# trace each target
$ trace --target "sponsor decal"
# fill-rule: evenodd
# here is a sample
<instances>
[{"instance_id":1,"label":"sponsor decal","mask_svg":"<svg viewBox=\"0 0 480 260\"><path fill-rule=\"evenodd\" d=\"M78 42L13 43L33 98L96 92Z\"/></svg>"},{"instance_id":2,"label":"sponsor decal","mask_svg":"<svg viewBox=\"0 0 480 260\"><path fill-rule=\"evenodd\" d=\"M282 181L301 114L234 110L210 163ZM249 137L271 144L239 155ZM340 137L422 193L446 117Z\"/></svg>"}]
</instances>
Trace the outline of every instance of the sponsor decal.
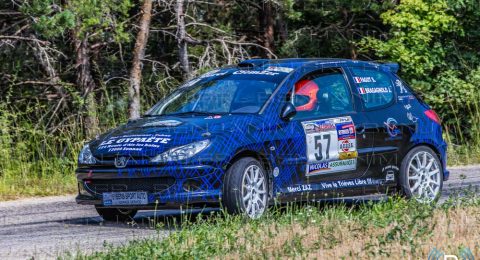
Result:
<instances>
[{"instance_id":1,"label":"sponsor decal","mask_svg":"<svg viewBox=\"0 0 480 260\"><path fill-rule=\"evenodd\" d=\"M228 74L228 71L221 72L221 70L220 69L216 69L208 72L196 78L189 81L181 86L182 87L188 87L193 85L197 83L203 79L207 78L212 77L222 76Z\"/></svg>"},{"instance_id":2,"label":"sponsor decal","mask_svg":"<svg viewBox=\"0 0 480 260\"><path fill-rule=\"evenodd\" d=\"M388 181L394 181L395 179L395 173L398 172L399 172L399 168L397 166L393 165L388 165L382 168L382 173L385 174L385 180Z\"/></svg>"},{"instance_id":3,"label":"sponsor decal","mask_svg":"<svg viewBox=\"0 0 480 260\"><path fill-rule=\"evenodd\" d=\"M411 112L407 112L407 118L414 123L416 123L418 120L418 118L414 116Z\"/></svg>"},{"instance_id":4,"label":"sponsor decal","mask_svg":"<svg viewBox=\"0 0 480 260\"><path fill-rule=\"evenodd\" d=\"M388 133L390 137L395 137L399 135L400 134L400 130L398 129L397 122L394 118L388 118L386 122L384 122L385 126L386 126L387 132Z\"/></svg>"},{"instance_id":5,"label":"sponsor decal","mask_svg":"<svg viewBox=\"0 0 480 260\"><path fill-rule=\"evenodd\" d=\"M174 127L179 125L183 123L183 122L176 120L163 120L159 121L154 121L148 122L142 125L144 127Z\"/></svg>"},{"instance_id":6,"label":"sponsor decal","mask_svg":"<svg viewBox=\"0 0 480 260\"><path fill-rule=\"evenodd\" d=\"M358 152L356 151L351 151L349 152L340 152L339 154L339 158L340 160L344 160L348 159L357 158L358 156Z\"/></svg>"},{"instance_id":7,"label":"sponsor decal","mask_svg":"<svg viewBox=\"0 0 480 260\"><path fill-rule=\"evenodd\" d=\"M374 186L383 185L386 181L382 179L366 178L362 179L358 178L356 179L329 181L312 184L304 184L293 186L287 187L284 191L292 193L293 192L299 192L317 190L331 190L336 189L351 188L369 186Z\"/></svg>"},{"instance_id":8,"label":"sponsor decal","mask_svg":"<svg viewBox=\"0 0 480 260\"><path fill-rule=\"evenodd\" d=\"M400 94L408 93L407 89L405 87L401 81L397 79L395 82L395 86L397 86L399 88L400 92Z\"/></svg>"},{"instance_id":9,"label":"sponsor decal","mask_svg":"<svg viewBox=\"0 0 480 260\"><path fill-rule=\"evenodd\" d=\"M382 172L384 172L388 170L393 170L398 172L399 170L399 168L397 166L393 165L388 165L382 168Z\"/></svg>"},{"instance_id":10,"label":"sponsor decal","mask_svg":"<svg viewBox=\"0 0 480 260\"><path fill-rule=\"evenodd\" d=\"M374 83L377 81L372 77L353 77L356 84L357 83Z\"/></svg>"},{"instance_id":11,"label":"sponsor decal","mask_svg":"<svg viewBox=\"0 0 480 260\"><path fill-rule=\"evenodd\" d=\"M343 171L355 170L356 168L356 159L349 159L345 160L338 160L334 161L324 162L309 164L308 167L307 176L310 176L319 174L336 172Z\"/></svg>"},{"instance_id":12,"label":"sponsor decal","mask_svg":"<svg viewBox=\"0 0 480 260\"><path fill-rule=\"evenodd\" d=\"M339 147L342 153L343 152L348 152L355 148L355 146L354 141L349 139L345 139L339 143Z\"/></svg>"},{"instance_id":13,"label":"sponsor decal","mask_svg":"<svg viewBox=\"0 0 480 260\"><path fill-rule=\"evenodd\" d=\"M323 120L311 122L305 122L303 123L304 129L307 134L310 133L315 133L329 131L335 129L335 125L334 122L328 119L327 120Z\"/></svg>"},{"instance_id":14,"label":"sponsor decal","mask_svg":"<svg viewBox=\"0 0 480 260\"><path fill-rule=\"evenodd\" d=\"M355 127L353 123L345 123L341 124L337 124L338 141L339 140L352 139L355 139Z\"/></svg>"},{"instance_id":15,"label":"sponsor decal","mask_svg":"<svg viewBox=\"0 0 480 260\"><path fill-rule=\"evenodd\" d=\"M412 95L411 94L407 95L400 95L396 98L400 101L404 101L413 100L416 98Z\"/></svg>"},{"instance_id":16,"label":"sponsor decal","mask_svg":"<svg viewBox=\"0 0 480 260\"><path fill-rule=\"evenodd\" d=\"M126 135L111 137L104 141L98 146L97 150L105 150L109 152L132 151L141 151L145 148L158 148L165 144L168 144L171 140L171 136L162 134L139 134L137 135Z\"/></svg>"},{"instance_id":17,"label":"sponsor decal","mask_svg":"<svg viewBox=\"0 0 480 260\"><path fill-rule=\"evenodd\" d=\"M223 117L220 115L215 115L213 116L209 116L204 119L219 119Z\"/></svg>"},{"instance_id":18,"label":"sponsor decal","mask_svg":"<svg viewBox=\"0 0 480 260\"><path fill-rule=\"evenodd\" d=\"M236 71L232 74L238 75L236 74L243 75L261 75L274 76L279 75L279 73L265 70L263 71L245 70L239 70L237 71Z\"/></svg>"},{"instance_id":19,"label":"sponsor decal","mask_svg":"<svg viewBox=\"0 0 480 260\"><path fill-rule=\"evenodd\" d=\"M386 181L394 181L395 179L395 174L392 172L387 172L386 175Z\"/></svg>"},{"instance_id":20,"label":"sponsor decal","mask_svg":"<svg viewBox=\"0 0 480 260\"><path fill-rule=\"evenodd\" d=\"M287 187L287 191L291 193L294 192L310 191L313 190L310 184L303 184L305 185L301 185L295 186Z\"/></svg>"},{"instance_id":21,"label":"sponsor decal","mask_svg":"<svg viewBox=\"0 0 480 260\"><path fill-rule=\"evenodd\" d=\"M369 87L371 88L363 87L359 87L359 93L363 95L364 94L369 94L386 93L391 93L391 90L387 87Z\"/></svg>"},{"instance_id":22,"label":"sponsor decal","mask_svg":"<svg viewBox=\"0 0 480 260\"><path fill-rule=\"evenodd\" d=\"M272 71L287 73L291 73L289 72L293 71L293 68L286 67L270 66L265 70Z\"/></svg>"}]
</instances>

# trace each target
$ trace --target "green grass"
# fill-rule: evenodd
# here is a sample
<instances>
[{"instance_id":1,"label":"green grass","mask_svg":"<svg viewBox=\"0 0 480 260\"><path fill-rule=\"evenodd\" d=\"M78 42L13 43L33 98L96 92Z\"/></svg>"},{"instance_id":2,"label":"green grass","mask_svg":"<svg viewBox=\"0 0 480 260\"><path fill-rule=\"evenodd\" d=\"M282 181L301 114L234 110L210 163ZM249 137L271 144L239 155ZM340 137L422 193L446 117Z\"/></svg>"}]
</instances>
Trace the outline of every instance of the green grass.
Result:
<instances>
[{"instance_id":1,"label":"green grass","mask_svg":"<svg viewBox=\"0 0 480 260\"><path fill-rule=\"evenodd\" d=\"M0 162L0 199L12 199L25 196L39 196L65 194L75 192L75 185L74 171L76 161L73 159L75 155L72 151L79 149L80 144L67 141L67 136L58 136L50 135L40 130L34 130L34 127L19 126L10 120L12 117L3 115L0 119ZM65 143L66 145L62 151L60 143Z\"/></svg>"},{"instance_id":2,"label":"green grass","mask_svg":"<svg viewBox=\"0 0 480 260\"><path fill-rule=\"evenodd\" d=\"M461 204L449 202L437 207L396 198L380 203L369 203L353 207L339 204L329 205L291 205L282 210L274 209L259 220L248 220L242 217L226 215L221 212L210 215L184 216L178 219L165 219L156 224L159 230L176 230L164 239L146 239L134 241L120 247L107 246L104 251L86 255L81 252L67 254L61 258L94 259L197 259L220 258L250 259L267 258L316 258L320 259L343 258L402 258L408 256L415 258L425 258L433 247L452 253L456 253L463 248L468 248L476 255L480 255L480 201L476 196L461 200Z\"/></svg>"}]
</instances>

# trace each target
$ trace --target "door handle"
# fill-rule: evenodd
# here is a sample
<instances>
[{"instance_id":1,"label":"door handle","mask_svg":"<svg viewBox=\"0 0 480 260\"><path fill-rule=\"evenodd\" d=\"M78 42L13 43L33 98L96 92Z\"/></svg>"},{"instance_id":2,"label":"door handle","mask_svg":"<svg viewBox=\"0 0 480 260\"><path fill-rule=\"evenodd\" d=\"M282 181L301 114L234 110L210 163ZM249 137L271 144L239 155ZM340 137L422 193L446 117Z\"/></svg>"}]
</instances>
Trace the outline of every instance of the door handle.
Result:
<instances>
[{"instance_id":1,"label":"door handle","mask_svg":"<svg viewBox=\"0 0 480 260\"><path fill-rule=\"evenodd\" d=\"M356 127L356 130L357 134L364 134L365 132L365 127L363 126L360 126Z\"/></svg>"}]
</instances>

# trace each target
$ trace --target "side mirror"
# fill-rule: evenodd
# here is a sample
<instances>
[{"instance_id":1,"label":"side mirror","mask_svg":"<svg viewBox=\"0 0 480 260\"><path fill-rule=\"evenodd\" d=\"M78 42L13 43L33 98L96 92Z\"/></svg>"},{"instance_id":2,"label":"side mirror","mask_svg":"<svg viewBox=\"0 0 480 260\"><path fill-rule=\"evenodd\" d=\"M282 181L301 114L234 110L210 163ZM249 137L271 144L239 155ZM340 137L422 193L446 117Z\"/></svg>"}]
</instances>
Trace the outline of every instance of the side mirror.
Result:
<instances>
[{"instance_id":1,"label":"side mirror","mask_svg":"<svg viewBox=\"0 0 480 260\"><path fill-rule=\"evenodd\" d=\"M295 116L297 112L295 106L289 102L285 104L282 109L281 112L280 116L282 120L288 121L289 120Z\"/></svg>"}]
</instances>

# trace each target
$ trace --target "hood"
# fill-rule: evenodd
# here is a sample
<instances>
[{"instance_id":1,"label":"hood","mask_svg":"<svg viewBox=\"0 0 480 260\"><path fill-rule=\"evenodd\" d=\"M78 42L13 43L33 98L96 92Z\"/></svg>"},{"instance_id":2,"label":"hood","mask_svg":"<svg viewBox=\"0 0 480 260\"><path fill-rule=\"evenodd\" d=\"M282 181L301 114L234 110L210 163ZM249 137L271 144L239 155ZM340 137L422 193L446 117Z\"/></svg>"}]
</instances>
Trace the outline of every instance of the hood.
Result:
<instances>
[{"instance_id":1,"label":"hood","mask_svg":"<svg viewBox=\"0 0 480 260\"><path fill-rule=\"evenodd\" d=\"M146 156L151 157L159 154L171 148L202 140L214 138L219 135L228 135L233 131L252 126L257 127L262 122L259 115L237 115L185 116L174 117L172 116L164 116L143 118L131 121L124 125L110 131L90 143L91 149L96 158L122 155L135 156Z\"/></svg>"}]
</instances>

